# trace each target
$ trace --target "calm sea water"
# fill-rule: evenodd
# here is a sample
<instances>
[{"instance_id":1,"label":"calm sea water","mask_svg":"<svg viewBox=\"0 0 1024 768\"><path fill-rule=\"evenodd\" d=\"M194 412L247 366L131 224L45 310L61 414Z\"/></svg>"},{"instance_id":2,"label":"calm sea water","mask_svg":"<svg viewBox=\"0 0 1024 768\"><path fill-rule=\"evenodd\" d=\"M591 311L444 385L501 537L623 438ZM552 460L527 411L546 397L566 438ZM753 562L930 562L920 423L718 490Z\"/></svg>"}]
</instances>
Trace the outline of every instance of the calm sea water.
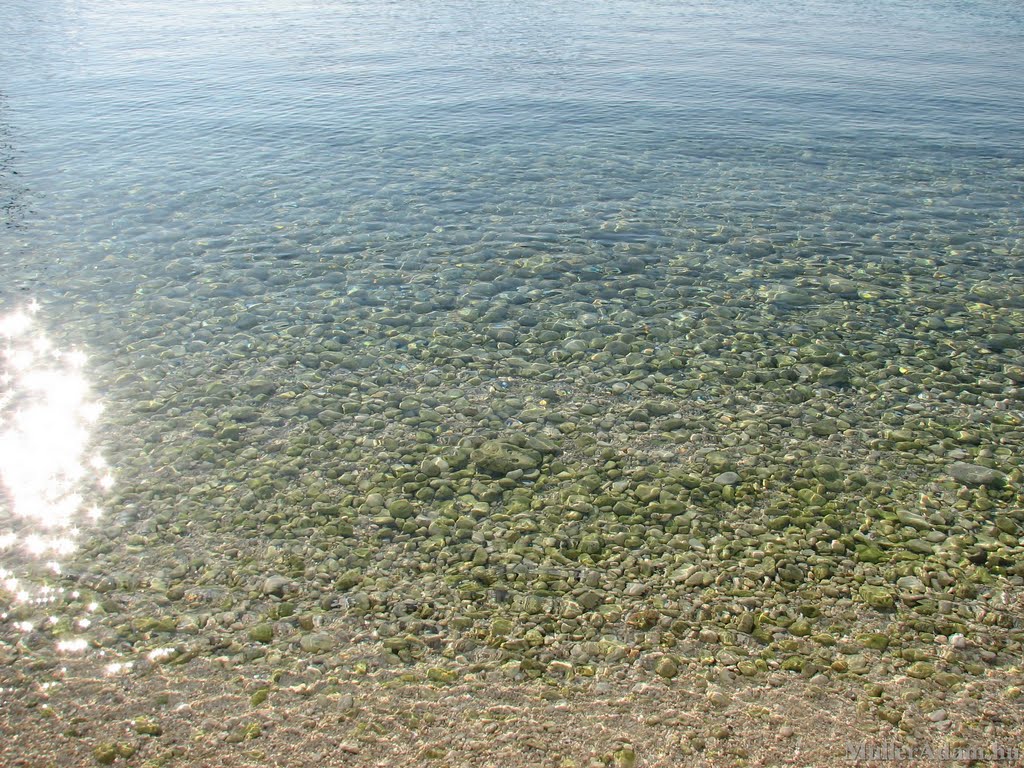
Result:
<instances>
[{"instance_id":1,"label":"calm sea water","mask_svg":"<svg viewBox=\"0 0 1024 768\"><path fill-rule=\"evenodd\" d=\"M469 2L173 2L10 1L0 23L4 290L24 286L56 296L101 262L109 268L106 286L76 285L98 302L129 293L169 259L182 257L231 279L225 253L258 252L306 260L336 239L409 264L444 263L459 249L540 237L556 242L594 239L610 221L620 226L617 237L686 249L693 233L730 225L790 233L914 221L923 234L938 222L951 237L997 221L1019 225L1024 124L1024 11L1017 2L706 2L497 3Z\"/></svg>"},{"instance_id":2,"label":"calm sea water","mask_svg":"<svg viewBox=\"0 0 1024 768\"><path fill-rule=\"evenodd\" d=\"M198 488L217 486L217 472L247 473L209 453L191 465L177 464L197 423L221 430L230 396L256 375L286 381L296 365L329 382L331 367L352 350L372 357L338 362L344 371L416 370L425 361L441 370L441 386L463 384L462 368L514 378L531 360L575 360L602 335L642 334L709 361L737 335L736 318L753 317L740 331L778 335L778 353L847 318L879 333L905 323L913 343L889 339L874 357L935 345L911 319L922 301L941 330L946 313L978 319L963 306L968 287L983 284L1001 337L989 346L1012 362L1024 266L1024 6L1015 0L693 1L613 0L585 4L555 1L217 0L6 0L0 19L0 298L5 312L34 297L59 343L86 347L121 433L116 442L129 485L171 464ZM324 402L305 408L266 406L264 427L307 424ZM586 386L628 376L629 365L603 371L597 362L586 372ZM815 295L831 273L859 284ZM802 315L821 298L834 319ZM758 350L739 351L732 360L741 366ZM365 418L339 433L371 429ZM746 296L725 314L718 307Z\"/></svg>"}]
</instances>

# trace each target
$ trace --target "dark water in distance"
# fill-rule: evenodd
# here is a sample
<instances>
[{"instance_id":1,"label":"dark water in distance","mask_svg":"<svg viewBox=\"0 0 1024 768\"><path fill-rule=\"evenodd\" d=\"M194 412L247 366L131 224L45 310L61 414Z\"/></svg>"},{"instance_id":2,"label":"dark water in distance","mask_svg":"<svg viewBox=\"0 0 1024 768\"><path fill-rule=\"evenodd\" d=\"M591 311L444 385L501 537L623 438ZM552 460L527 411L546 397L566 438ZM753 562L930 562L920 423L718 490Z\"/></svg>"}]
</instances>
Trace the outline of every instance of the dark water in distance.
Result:
<instances>
[{"instance_id":1,"label":"dark water in distance","mask_svg":"<svg viewBox=\"0 0 1024 768\"><path fill-rule=\"evenodd\" d=\"M657 223L689 206L697 223L786 207L785 218L861 196L865 187L892 198L875 216L920 207L922 176L955 167L958 178L979 179L974 195L954 201L968 211L1020 193L1000 173L1018 171L1024 130L1024 60L1020 45L1024 11L1014 2L746 2L608 2L584 7L569 3L204 2L184 3L10 2L2 26L3 122L12 146L7 163L23 186L16 205L36 244L75 242L73 261L95 259L99 242L143 257L154 237L177 253L197 234L261 240L281 225L300 242L313 242L338 229L385 228L389 238L413 242L438 225L492 229L498 239L515 239L534 229L583 229L619 212L628 200L645 222L638 235L673 236ZM497 225L486 219L496 211L507 218Z\"/></svg>"}]
</instances>

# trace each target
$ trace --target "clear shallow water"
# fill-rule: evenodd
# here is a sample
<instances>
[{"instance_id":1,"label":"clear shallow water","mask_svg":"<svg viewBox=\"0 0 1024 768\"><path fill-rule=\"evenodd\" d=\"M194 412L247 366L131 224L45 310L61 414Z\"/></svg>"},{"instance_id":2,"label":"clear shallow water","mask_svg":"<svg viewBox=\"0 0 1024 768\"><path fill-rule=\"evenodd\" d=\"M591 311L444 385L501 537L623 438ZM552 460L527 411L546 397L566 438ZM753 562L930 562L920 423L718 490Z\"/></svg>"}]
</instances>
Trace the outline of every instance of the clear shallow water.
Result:
<instances>
[{"instance_id":1,"label":"clear shallow water","mask_svg":"<svg viewBox=\"0 0 1024 768\"><path fill-rule=\"evenodd\" d=\"M570 3L202 2L14 2L0 20L0 253L0 294L5 312L34 297L59 346L88 348L98 389L108 402L106 431L121 490L111 512L149 536L184 516L228 509L222 528L251 519L276 532L274 517L336 501L351 487L334 482L340 472L419 463L421 444L519 428L552 382L576 408L571 392L641 403L655 392L721 412L785 401L785 389L761 392L765 368L793 368L793 380L841 384L809 409L854 411L865 403L946 402L951 428L988 419L963 409L1011 410L1020 364L1024 189L1024 15L1014 2L714 3L609 2L586 8ZM283 484L238 512L231 494L284 455ZM413 414L433 389L479 399L425 420ZM883 433L879 422L824 448L864 458L867 443ZM818 376L793 351L814 342L828 347L808 354L815 365L848 362L851 372ZM597 425L601 440L628 442L626 421ZM800 445L810 433L797 430L765 449L772 456ZM931 363L929 350L954 361L955 375ZM919 418L920 408L889 419L889 428ZM151 549L146 567L176 558Z\"/></svg>"},{"instance_id":2,"label":"clear shallow water","mask_svg":"<svg viewBox=\"0 0 1024 768\"><path fill-rule=\"evenodd\" d=\"M4 20L5 132L10 137L4 177L8 226L2 236L12 286L59 296L68 287L85 306L118 304L175 265L174 283L228 284L239 275L239 258L295 261L271 290L263 281L237 290L269 301L302 302L307 292L298 265L328 264L337 253L359 253L413 269L450 266L460 258L532 238L556 248L573 244L603 263L616 259L601 248L641 242L665 262L725 226L741 251L744 240L801 241L857 258L857 246L884 237L893 252L924 239L935 250L968 235L984 249L1007 250L1020 223L1022 98L1019 11L1012 3L943 3L923 11L914 3L739 3L718 4L613 3L583 12L570 5L527 4L504 10L477 4L258 3L243 10L228 2L175 5L64 3L20 6ZM447 295L473 279L471 275L442 288Z\"/></svg>"}]
</instances>

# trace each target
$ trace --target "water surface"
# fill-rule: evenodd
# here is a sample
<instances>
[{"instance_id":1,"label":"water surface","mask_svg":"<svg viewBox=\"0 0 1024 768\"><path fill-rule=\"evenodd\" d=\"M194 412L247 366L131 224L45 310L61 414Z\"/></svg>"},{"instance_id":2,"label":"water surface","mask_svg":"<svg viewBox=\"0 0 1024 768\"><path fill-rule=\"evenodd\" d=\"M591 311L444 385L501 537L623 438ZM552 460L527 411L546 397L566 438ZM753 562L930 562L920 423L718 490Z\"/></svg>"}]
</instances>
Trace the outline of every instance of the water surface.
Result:
<instances>
[{"instance_id":1,"label":"water surface","mask_svg":"<svg viewBox=\"0 0 1024 768\"><path fill-rule=\"evenodd\" d=\"M108 515L138 538L125 550L77 569L146 571L95 587L226 583L197 531L216 531L225 558L262 557L262 567L237 565L237 580L330 557L329 576L350 567L394 570L428 537L427 522L491 491L416 479L419 462L462 442L521 432L556 441L566 458L547 472L569 487L573 474L603 465L605 488L619 494L621 472L692 471L708 482L691 536L713 538L728 517L715 476L735 468L746 519L800 508L808 487L788 484L822 457L870 475L894 498L920 499L951 460L983 461L1019 473L1024 181L1024 15L1017 2L828 2L611 0L598 3L441 1L397 2L9 0L0 21L0 295L5 313L34 300L59 349L88 349L93 385L107 403L103 435L118 484ZM551 538L533 566L576 552L582 529L632 530L637 520L606 510ZM417 499L418 522L389 527L372 498L374 489ZM815 489L859 526L867 490L823 484ZM507 551L500 532L476 535L497 563ZM537 469L508 480L541 495ZM998 549L998 531L957 545ZM430 567L439 574L463 573L445 555ZM297 541L291 555L265 541ZM339 513L353 529L324 521Z\"/></svg>"}]
</instances>

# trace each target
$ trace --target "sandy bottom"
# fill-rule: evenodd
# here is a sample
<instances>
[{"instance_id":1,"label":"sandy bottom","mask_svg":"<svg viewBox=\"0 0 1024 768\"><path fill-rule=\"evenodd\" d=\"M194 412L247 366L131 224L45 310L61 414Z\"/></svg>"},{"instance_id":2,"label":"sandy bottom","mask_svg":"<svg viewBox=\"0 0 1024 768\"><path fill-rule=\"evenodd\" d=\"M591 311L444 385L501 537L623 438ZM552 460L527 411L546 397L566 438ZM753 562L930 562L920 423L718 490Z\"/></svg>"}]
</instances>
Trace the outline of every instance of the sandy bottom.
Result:
<instances>
[{"instance_id":1,"label":"sandy bottom","mask_svg":"<svg viewBox=\"0 0 1024 768\"><path fill-rule=\"evenodd\" d=\"M908 706L897 726L879 717L862 682L847 678L822 687L789 673L711 686L699 669L687 669L670 681L638 682L629 672L612 682L581 678L556 685L537 681L514 683L467 679L451 684L424 683L416 668L394 669L357 679L335 680L316 668L272 679L247 667L226 668L214 660L196 659L180 666L143 664L112 676L97 659L32 660L22 659L0 668L0 765L7 766L288 766L554 766L637 766L1024 765L1024 705L1004 694L1021 676L998 672L945 694L945 718L937 723Z\"/></svg>"}]
</instances>

